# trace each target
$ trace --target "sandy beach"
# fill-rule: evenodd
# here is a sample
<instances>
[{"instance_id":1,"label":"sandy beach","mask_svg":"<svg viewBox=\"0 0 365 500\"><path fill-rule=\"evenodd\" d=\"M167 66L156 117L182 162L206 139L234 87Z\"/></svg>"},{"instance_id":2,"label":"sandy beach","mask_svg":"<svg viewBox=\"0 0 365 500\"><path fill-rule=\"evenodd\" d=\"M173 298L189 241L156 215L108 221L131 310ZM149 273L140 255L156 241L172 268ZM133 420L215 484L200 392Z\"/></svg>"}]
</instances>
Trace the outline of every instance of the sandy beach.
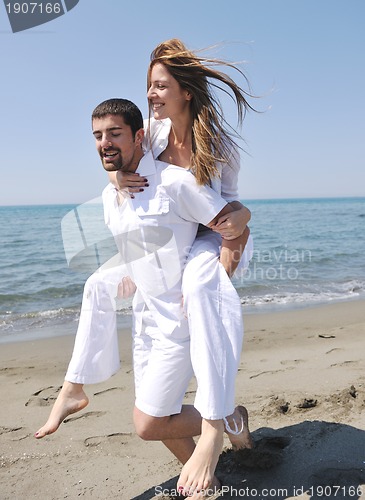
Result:
<instances>
[{"instance_id":1,"label":"sandy beach","mask_svg":"<svg viewBox=\"0 0 365 500\"><path fill-rule=\"evenodd\" d=\"M251 429L256 446L253 451L232 452L227 445L216 470L225 490L220 498L359 498L365 492L365 302L359 300L280 312L246 315L244 348L237 383L237 404L245 404L249 412ZM67 419L56 433L38 441L32 435L45 421L62 382L75 339L72 335L0 345L0 500L34 499L51 500L84 498L97 500L171 498L169 494L174 488L181 467L160 442L144 442L133 433L132 412L134 398L130 331L119 331L122 366L118 373L105 383L86 387L91 402L85 410ZM193 382L185 400L193 402L195 388Z\"/></svg>"}]
</instances>

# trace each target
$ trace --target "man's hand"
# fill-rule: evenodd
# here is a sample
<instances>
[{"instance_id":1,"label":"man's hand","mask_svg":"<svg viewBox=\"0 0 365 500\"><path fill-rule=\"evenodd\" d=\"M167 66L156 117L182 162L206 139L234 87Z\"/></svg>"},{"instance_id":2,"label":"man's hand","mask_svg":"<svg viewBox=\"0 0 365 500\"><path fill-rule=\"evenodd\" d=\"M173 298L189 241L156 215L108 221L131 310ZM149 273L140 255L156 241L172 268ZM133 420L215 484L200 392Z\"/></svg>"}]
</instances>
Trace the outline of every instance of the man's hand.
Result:
<instances>
[{"instance_id":1,"label":"man's hand","mask_svg":"<svg viewBox=\"0 0 365 500\"><path fill-rule=\"evenodd\" d=\"M130 297L134 294L136 290L136 286L135 284L129 276L124 276L118 286L118 288L117 295L118 299L125 299Z\"/></svg>"}]
</instances>

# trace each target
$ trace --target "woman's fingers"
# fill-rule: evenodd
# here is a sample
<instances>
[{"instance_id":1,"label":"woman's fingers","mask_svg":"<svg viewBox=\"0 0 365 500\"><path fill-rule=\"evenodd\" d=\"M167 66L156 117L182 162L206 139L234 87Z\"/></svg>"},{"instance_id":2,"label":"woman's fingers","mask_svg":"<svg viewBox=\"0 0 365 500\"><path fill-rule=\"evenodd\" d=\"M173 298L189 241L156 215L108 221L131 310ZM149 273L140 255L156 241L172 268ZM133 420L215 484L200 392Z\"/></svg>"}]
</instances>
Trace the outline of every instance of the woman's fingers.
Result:
<instances>
[{"instance_id":1,"label":"woman's fingers","mask_svg":"<svg viewBox=\"0 0 365 500\"><path fill-rule=\"evenodd\" d=\"M144 176L140 176L138 173L134 173L118 171L116 175L118 185L121 190L125 189L134 190L129 192L137 192L141 189L148 186L148 180Z\"/></svg>"}]
</instances>

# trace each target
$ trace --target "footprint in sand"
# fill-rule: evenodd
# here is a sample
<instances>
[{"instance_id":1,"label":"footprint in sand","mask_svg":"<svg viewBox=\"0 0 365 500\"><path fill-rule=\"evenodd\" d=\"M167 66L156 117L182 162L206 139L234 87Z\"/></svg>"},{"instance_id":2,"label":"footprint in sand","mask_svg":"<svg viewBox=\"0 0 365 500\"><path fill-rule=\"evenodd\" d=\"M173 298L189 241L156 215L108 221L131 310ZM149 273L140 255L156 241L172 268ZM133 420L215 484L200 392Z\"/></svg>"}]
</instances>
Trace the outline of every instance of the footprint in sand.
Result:
<instances>
[{"instance_id":1,"label":"footprint in sand","mask_svg":"<svg viewBox=\"0 0 365 500\"><path fill-rule=\"evenodd\" d=\"M65 419L64 422L65 423L71 422L79 419L83 419L93 417L99 417L104 415L108 412L100 411L89 411L91 412L86 412L82 414L71 417Z\"/></svg>"},{"instance_id":2,"label":"footprint in sand","mask_svg":"<svg viewBox=\"0 0 365 500\"><path fill-rule=\"evenodd\" d=\"M295 405L296 408L303 409L307 409L316 407L318 402L317 399L311 398L304 398L304 399L299 402L299 403Z\"/></svg>"},{"instance_id":3,"label":"footprint in sand","mask_svg":"<svg viewBox=\"0 0 365 500\"><path fill-rule=\"evenodd\" d=\"M262 413L268 416L274 415L278 413L284 414L288 413L291 408L291 403L285 399L281 397L277 396L273 396L268 400L270 401L265 401L261 409L261 413Z\"/></svg>"},{"instance_id":4,"label":"footprint in sand","mask_svg":"<svg viewBox=\"0 0 365 500\"><path fill-rule=\"evenodd\" d=\"M331 363L330 368L340 366L347 365L345 366L352 364L358 364L358 363L363 361L361 360L345 360L345 361L337 363L332 364Z\"/></svg>"},{"instance_id":5,"label":"footprint in sand","mask_svg":"<svg viewBox=\"0 0 365 500\"><path fill-rule=\"evenodd\" d=\"M98 436L93 436L85 439L83 444L87 447L99 447L105 449L105 448L110 449L114 448L118 451L120 451L120 446L128 443L132 434L127 432L122 432L120 433L114 433L106 435Z\"/></svg>"},{"instance_id":6,"label":"footprint in sand","mask_svg":"<svg viewBox=\"0 0 365 500\"><path fill-rule=\"evenodd\" d=\"M280 363L283 365L293 365L299 364L305 362L305 360L299 359L295 359L293 360L282 360Z\"/></svg>"},{"instance_id":7,"label":"footprint in sand","mask_svg":"<svg viewBox=\"0 0 365 500\"><path fill-rule=\"evenodd\" d=\"M48 406L54 403L61 389L61 386L49 386L38 390L32 394L28 401L25 404L25 406Z\"/></svg>"},{"instance_id":8,"label":"footprint in sand","mask_svg":"<svg viewBox=\"0 0 365 500\"><path fill-rule=\"evenodd\" d=\"M326 402L329 402L332 406L338 407L339 405L343 408L350 406L354 403L354 400L361 400L361 396L357 388L352 384L351 387L343 390L335 394L333 394L326 398Z\"/></svg>"},{"instance_id":9,"label":"footprint in sand","mask_svg":"<svg viewBox=\"0 0 365 500\"><path fill-rule=\"evenodd\" d=\"M263 375L270 375L281 372L283 372L286 370L278 369L280 370L276 370L264 371L259 373L251 376L249 378L251 379L256 378Z\"/></svg>"},{"instance_id":10,"label":"footprint in sand","mask_svg":"<svg viewBox=\"0 0 365 500\"><path fill-rule=\"evenodd\" d=\"M20 441L30 436L30 435L31 434L26 432L25 428L21 427L9 428L1 426L0 427L0 436L5 434L9 436L11 441Z\"/></svg>"},{"instance_id":11,"label":"footprint in sand","mask_svg":"<svg viewBox=\"0 0 365 500\"><path fill-rule=\"evenodd\" d=\"M0 435L11 432L17 431L21 429L23 428L21 427L13 428L9 428L2 426L0 426Z\"/></svg>"},{"instance_id":12,"label":"footprint in sand","mask_svg":"<svg viewBox=\"0 0 365 500\"><path fill-rule=\"evenodd\" d=\"M324 354L331 354L332 352L344 350L341 348L334 348L332 349L331 349Z\"/></svg>"},{"instance_id":13,"label":"footprint in sand","mask_svg":"<svg viewBox=\"0 0 365 500\"><path fill-rule=\"evenodd\" d=\"M17 372L19 371L32 370L36 367L34 366L27 366L25 367L20 367L22 368L14 367L4 367L0 368L0 373L11 374L11 375L19 373Z\"/></svg>"},{"instance_id":14,"label":"footprint in sand","mask_svg":"<svg viewBox=\"0 0 365 500\"><path fill-rule=\"evenodd\" d=\"M100 391L94 393L94 396L98 396L101 395L114 391L124 391L125 389L125 387L113 387Z\"/></svg>"},{"instance_id":15,"label":"footprint in sand","mask_svg":"<svg viewBox=\"0 0 365 500\"><path fill-rule=\"evenodd\" d=\"M0 368L0 375L4 375L10 378L18 377L21 379L14 383L18 384L29 378L24 375L30 370L34 370L35 366L31 366L21 367L14 366L12 367L4 367Z\"/></svg>"}]
</instances>

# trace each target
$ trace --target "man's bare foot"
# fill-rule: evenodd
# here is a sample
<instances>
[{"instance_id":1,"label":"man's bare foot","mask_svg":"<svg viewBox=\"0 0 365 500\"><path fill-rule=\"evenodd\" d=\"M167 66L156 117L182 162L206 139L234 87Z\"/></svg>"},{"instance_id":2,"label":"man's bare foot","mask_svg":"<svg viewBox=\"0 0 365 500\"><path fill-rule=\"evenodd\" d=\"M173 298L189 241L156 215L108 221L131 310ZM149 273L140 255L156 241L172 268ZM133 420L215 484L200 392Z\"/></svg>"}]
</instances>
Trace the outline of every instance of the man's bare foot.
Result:
<instances>
[{"instance_id":1,"label":"man's bare foot","mask_svg":"<svg viewBox=\"0 0 365 500\"><path fill-rule=\"evenodd\" d=\"M223 439L224 425L222 420L208 420L202 419L202 430L201 435L193 453L189 460L184 465L177 484L178 491L185 495L189 495L193 499L203 498L202 494L207 491L213 488L213 485L217 486L219 482L214 475L215 470L223 445Z\"/></svg>"},{"instance_id":2,"label":"man's bare foot","mask_svg":"<svg viewBox=\"0 0 365 500\"><path fill-rule=\"evenodd\" d=\"M83 384L76 384L66 381L65 381L61 390L53 406L49 417L45 425L38 430L35 434L35 438L39 439L56 431L64 419L69 415L78 412L87 406L89 400L83 390Z\"/></svg>"},{"instance_id":3,"label":"man's bare foot","mask_svg":"<svg viewBox=\"0 0 365 500\"><path fill-rule=\"evenodd\" d=\"M248 412L244 406L237 406L235 409L233 414L226 418L225 430L232 445L233 450L238 450L247 448L252 449L254 445L251 435L249 431L248 420ZM235 433L229 431L231 430Z\"/></svg>"},{"instance_id":4,"label":"man's bare foot","mask_svg":"<svg viewBox=\"0 0 365 500\"><path fill-rule=\"evenodd\" d=\"M212 481L208 488L204 490L201 490L198 494L198 492L193 493L192 496L188 496L193 500L199 500L206 499L215 495L221 490L222 486L220 482L216 476L214 476Z\"/></svg>"}]
</instances>

